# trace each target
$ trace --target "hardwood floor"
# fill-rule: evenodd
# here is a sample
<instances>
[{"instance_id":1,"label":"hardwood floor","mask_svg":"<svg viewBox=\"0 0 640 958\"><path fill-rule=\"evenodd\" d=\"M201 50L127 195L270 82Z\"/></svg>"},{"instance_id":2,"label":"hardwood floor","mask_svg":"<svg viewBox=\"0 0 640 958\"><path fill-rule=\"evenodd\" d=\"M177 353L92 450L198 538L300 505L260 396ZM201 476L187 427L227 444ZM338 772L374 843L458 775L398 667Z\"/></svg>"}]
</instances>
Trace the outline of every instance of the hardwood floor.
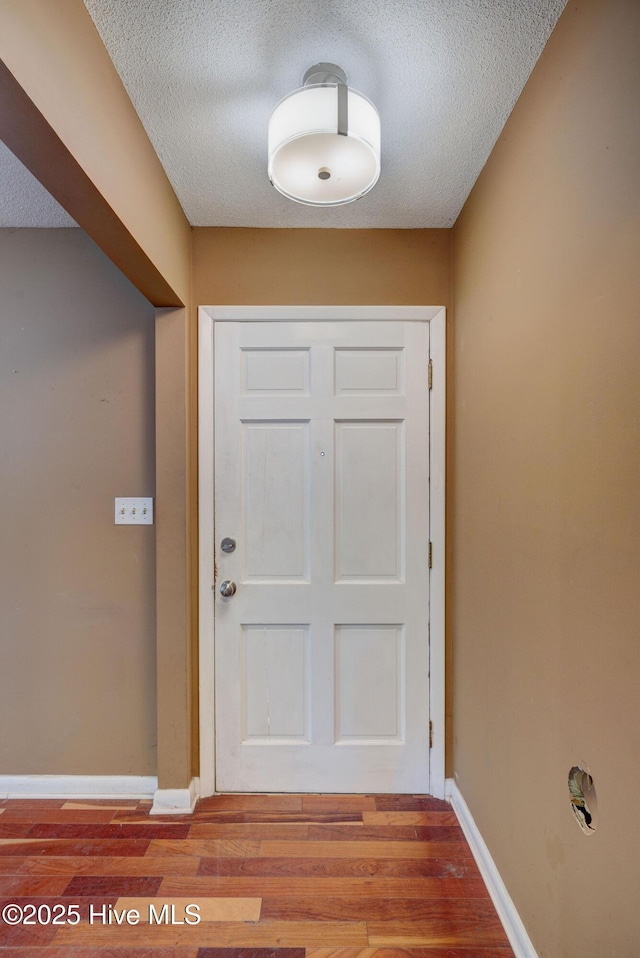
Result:
<instances>
[{"instance_id":1,"label":"hardwood floor","mask_svg":"<svg viewBox=\"0 0 640 958\"><path fill-rule=\"evenodd\" d=\"M0 918L0 955L18 958L306 958L514 958L456 818L448 804L426 796L220 795L201 801L192 816L149 817L150 802L0 801L0 910L15 904L34 924L10 924Z\"/></svg>"}]
</instances>

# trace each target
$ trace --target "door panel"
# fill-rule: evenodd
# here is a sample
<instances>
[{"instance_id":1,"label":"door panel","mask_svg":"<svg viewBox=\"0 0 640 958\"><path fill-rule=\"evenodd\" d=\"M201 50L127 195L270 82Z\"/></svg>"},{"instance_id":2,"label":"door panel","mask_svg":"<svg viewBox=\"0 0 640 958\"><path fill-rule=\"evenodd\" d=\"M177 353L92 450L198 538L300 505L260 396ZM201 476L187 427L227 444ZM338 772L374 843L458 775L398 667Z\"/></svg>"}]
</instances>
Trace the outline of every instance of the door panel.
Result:
<instances>
[{"instance_id":1,"label":"door panel","mask_svg":"<svg viewBox=\"0 0 640 958\"><path fill-rule=\"evenodd\" d=\"M244 582L285 579L290 580L309 581L309 423L279 421L275 422L243 422L241 451L242 465L242 504L241 527L243 531L241 549Z\"/></svg>"},{"instance_id":2,"label":"door panel","mask_svg":"<svg viewBox=\"0 0 640 958\"><path fill-rule=\"evenodd\" d=\"M309 709L309 626L277 625L263 626L256 624L242 626L242 693L243 729L242 742L309 741L310 732ZM287 669L282 668L283 662L287 662Z\"/></svg>"},{"instance_id":3,"label":"door panel","mask_svg":"<svg viewBox=\"0 0 640 958\"><path fill-rule=\"evenodd\" d=\"M335 443L336 469L335 505L336 515L336 581L401 581L405 549L403 524L404 504L404 448L402 422L340 422L336 424Z\"/></svg>"},{"instance_id":4,"label":"door panel","mask_svg":"<svg viewBox=\"0 0 640 958\"><path fill-rule=\"evenodd\" d=\"M387 393L403 395L403 349L382 349L378 348L362 349L336 348L335 353L335 395L345 395Z\"/></svg>"},{"instance_id":5,"label":"door panel","mask_svg":"<svg viewBox=\"0 0 640 958\"><path fill-rule=\"evenodd\" d=\"M405 719L404 629L400 625L337 625L335 632L336 742L376 742L382 740L403 744Z\"/></svg>"},{"instance_id":6,"label":"door panel","mask_svg":"<svg viewBox=\"0 0 640 958\"><path fill-rule=\"evenodd\" d=\"M243 371L242 395L246 396L257 395L272 396L283 395L309 395L309 350L283 349L242 349Z\"/></svg>"},{"instance_id":7,"label":"door panel","mask_svg":"<svg viewBox=\"0 0 640 958\"><path fill-rule=\"evenodd\" d=\"M215 607L217 789L267 791L428 791L428 462L428 324L415 322L228 322L215 324L215 538L234 537L238 546L232 554L215 550L218 570ZM218 591L221 579L236 581L237 594L225 599Z\"/></svg>"}]
</instances>

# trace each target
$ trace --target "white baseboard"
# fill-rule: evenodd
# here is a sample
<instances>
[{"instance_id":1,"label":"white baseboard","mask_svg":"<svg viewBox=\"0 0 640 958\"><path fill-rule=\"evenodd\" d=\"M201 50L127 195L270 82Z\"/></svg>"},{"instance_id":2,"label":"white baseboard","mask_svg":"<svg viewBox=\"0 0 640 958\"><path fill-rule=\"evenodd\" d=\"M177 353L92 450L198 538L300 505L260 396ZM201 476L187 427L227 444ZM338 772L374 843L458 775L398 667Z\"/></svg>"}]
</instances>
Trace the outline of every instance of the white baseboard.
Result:
<instances>
[{"instance_id":1,"label":"white baseboard","mask_svg":"<svg viewBox=\"0 0 640 958\"><path fill-rule=\"evenodd\" d=\"M157 778L153 776L95 776L73 775L0 775L0 799L123 799L150 799L157 788Z\"/></svg>"},{"instance_id":2,"label":"white baseboard","mask_svg":"<svg viewBox=\"0 0 640 958\"><path fill-rule=\"evenodd\" d=\"M522 921L466 803L454 779L446 779L446 794L452 805L467 840L516 958L538 958L535 950Z\"/></svg>"},{"instance_id":3,"label":"white baseboard","mask_svg":"<svg viewBox=\"0 0 640 958\"><path fill-rule=\"evenodd\" d=\"M191 814L199 797L199 779L193 777L188 787L181 789L156 789L153 799L153 805L150 811L151 815Z\"/></svg>"}]
</instances>

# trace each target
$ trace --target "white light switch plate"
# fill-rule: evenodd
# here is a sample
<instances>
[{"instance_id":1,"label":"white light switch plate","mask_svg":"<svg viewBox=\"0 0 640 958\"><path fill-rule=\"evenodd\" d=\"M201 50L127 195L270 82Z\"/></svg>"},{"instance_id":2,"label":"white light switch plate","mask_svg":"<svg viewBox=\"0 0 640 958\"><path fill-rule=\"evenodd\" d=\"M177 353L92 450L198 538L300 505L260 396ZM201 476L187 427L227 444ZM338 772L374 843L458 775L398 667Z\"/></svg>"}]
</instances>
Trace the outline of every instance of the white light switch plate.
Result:
<instances>
[{"instance_id":1,"label":"white light switch plate","mask_svg":"<svg viewBox=\"0 0 640 958\"><path fill-rule=\"evenodd\" d=\"M115 524L153 524L153 498L124 497L126 498L115 498Z\"/></svg>"}]
</instances>

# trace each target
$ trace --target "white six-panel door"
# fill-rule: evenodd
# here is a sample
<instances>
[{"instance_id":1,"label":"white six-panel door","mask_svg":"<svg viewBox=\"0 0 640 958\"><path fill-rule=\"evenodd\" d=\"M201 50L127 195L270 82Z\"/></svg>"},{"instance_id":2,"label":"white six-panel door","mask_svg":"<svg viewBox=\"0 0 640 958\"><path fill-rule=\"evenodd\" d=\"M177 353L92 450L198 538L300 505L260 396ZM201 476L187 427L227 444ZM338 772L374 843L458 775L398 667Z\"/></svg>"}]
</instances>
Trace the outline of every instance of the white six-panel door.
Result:
<instances>
[{"instance_id":1,"label":"white six-panel door","mask_svg":"<svg viewBox=\"0 0 640 958\"><path fill-rule=\"evenodd\" d=\"M428 791L429 705L428 698L429 634L428 504L429 462L428 322L223 322L215 326L215 677L216 785L221 791ZM236 584L235 594L224 598L219 590L223 581ZM220 550L224 537L236 540L234 552Z\"/></svg>"}]
</instances>

